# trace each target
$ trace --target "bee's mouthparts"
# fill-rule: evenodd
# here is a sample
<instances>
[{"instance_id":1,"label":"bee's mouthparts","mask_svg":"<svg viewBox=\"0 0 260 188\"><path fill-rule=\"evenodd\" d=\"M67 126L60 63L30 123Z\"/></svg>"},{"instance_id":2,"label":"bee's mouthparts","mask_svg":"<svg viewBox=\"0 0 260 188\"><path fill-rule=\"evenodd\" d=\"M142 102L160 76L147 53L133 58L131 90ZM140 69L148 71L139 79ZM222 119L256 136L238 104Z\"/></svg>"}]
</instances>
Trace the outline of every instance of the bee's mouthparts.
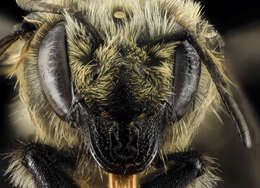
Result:
<instances>
[{"instance_id":1,"label":"bee's mouthparts","mask_svg":"<svg viewBox=\"0 0 260 188\"><path fill-rule=\"evenodd\" d=\"M158 151L158 147L162 124L164 123L164 119L165 107L163 106L152 115L136 119L136 120L128 123L124 122L118 122L113 119L105 117L96 116L87 112L81 105L81 112L78 123L80 129L86 136L89 144L90 152L99 166L106 171L114 174L125 175L135 174L142 171L149 166L155 157Z\"/></svg>"},{"instance_id":2,"label":"bee's mouthparts","mask_svg":"<svg viewBox=\"0 0 260 188\"><path fill-rule=\"evenodd\" d=\"M151 126L151 122L147 122L150 126L146 125L139 127L128 125L122 125L107 127L101 124L91 125L89 130L90 146L90 150L92 155L101 168L102 168L106 171L116 174L134 174L143 170L151 163L157 153L158 147L159 133L157 128Z\"/></svg>"}]
</instances>

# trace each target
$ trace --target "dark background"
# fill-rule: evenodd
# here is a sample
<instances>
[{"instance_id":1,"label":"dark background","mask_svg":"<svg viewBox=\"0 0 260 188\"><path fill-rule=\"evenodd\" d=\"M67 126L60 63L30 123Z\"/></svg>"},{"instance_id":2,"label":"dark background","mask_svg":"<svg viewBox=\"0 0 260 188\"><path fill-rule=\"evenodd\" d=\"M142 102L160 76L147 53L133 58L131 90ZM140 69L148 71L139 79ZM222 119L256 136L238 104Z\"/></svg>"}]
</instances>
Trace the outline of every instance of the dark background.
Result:
<instances>
[{"instance_id":1,"label":"dark background","mask_svg":"<svg viewBox=\"0 0 260 188\"><path fill-rule=\"evenodd\" d=\"M258 119L260 112L260 47L260 6L257 0L253 1L235 0L202 0L201 3L204 8L204 14L216 27L224 38L226 43L226 55L229 60L227 63L229 68L233 70L233 75L237 80L237 82L241 87L248 101L243 98L238 98L239 102L244 107L244 111L251 123L250 127L254 142L254 147L250 150L245 149L240 142L238 135L230 119L222 114L225 125L220 125L219 121L213 117L209 117L212 122L210 126L205 125L202 132L198 134L194 147L218 159L221 171L219 174L224 181L220 182L218 187L225 188L242 188L247 187L252 188L256 188L260 187L260 155L258 149L259 145L258 138ZM0 76L0 154L10 150L10 144L13 139L7 119L8 118L7 105L15 95L13 89L14 80L9 81ZM14 0L1 1L0 16L5 15L11 22L19 22L26 13L17 7ZM6 177L0 176L0 188L8 188L12 187L6 183ZM0 160L0 175L6 168L6 160ZM0 28L4 26L0 24Z\"/></svg>"}]
</instances>

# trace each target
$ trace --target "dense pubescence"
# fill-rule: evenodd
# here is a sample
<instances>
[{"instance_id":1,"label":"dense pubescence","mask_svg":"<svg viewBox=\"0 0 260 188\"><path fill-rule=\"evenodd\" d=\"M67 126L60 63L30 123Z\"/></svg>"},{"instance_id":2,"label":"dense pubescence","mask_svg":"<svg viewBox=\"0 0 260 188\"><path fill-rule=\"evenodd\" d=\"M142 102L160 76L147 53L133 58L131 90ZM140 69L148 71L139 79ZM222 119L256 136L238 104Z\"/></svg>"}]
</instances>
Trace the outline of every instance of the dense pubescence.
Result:
<instances>
[{"instance_id":1,"label":"dense pubescence","mask_svg":"<svg viewBox=\"0 0 260 188\"><path fill-rule=\"evenodd\" d=\"M98 47L96 50L88 49L91 44L89 39L91 36L82 35L80 41L84 44L76 45L75 44L78 37L73 30L67 26L69 31L68 36L68 46L70 62L72 72L77 91L83 96L86 103L92 106L100 106L110 108L111 106L116 107L120 107L121 100L125 96L130 104L128 106L133 105L140 106L149 104L152 107L161 101L165 100L170 94L171 81L173 77L172 71L173 65L174 44L152 46L152 49L141 48L136 45L135 41L130 41L129 37L125 40L123 40L121 35L115 36L110 40L106 40L104 45ZM125 28L121 27L118 32L127 30L129 26ZM84 27L80 31L87 31ZM78 26L83 26L82 24L78 24ZM87 52L92 52L91 55Z\"/></svg>"},{"instance_id":2,"label":"dense pubescence","mask_svg":"<svg viewBox=\"0 0 260 188\"><path fill-rule=\"evenodd\" d=\"M157 44L153 46L138 46L138 45L175 32L179 30L181 25L195 35L203 47L207 39L213 37L207 35L210 25L200 17L200 5L191 1L168 0L154 1L93 1L66 1L55 2L66 8L71 6L84 13L75 17L65 10L64 15L54 15L50 13L37 13L41 20L28 20L36 25L38 29L35 33L31 33L31 39L26 43L30 48L20 56L22 62L15 73L20 84L20 95L27 107L37 129L35 140L52 146L59 149L79 149L77 165L75 172L75 179L80 180L94 174L90 166L98 167L89 158L88 148L85 138L74 129L70 127L68 123L58 118L42 91L38 66L38 54L42 39L47 35L48 31L60 22L66 23L66 40L68 61L75 90L84 100L84 104L90 108L96 116L104 116L109 117L118 122L125 120L129 123L143 113L153 114L158 104L174 94L171 89L174 76L174 55L178 43ZM189 149L193 137L207 112L214 110L218 101L216 89L205 67L202 66L197 92L193 96L189 107L183 118L173 126L167 126L161 136L159 150L166 153L170 152L185 151ZM17 161L9 168L9 172L16 170L13 174L13 182L17 185L29 188L31 178ZM212 185L217 178L207 168L206 173L194 182L206 186ZM222 70L223 57L217 50L208 48L208 52L213 56L218 67ZM17 178L22 172L27 174L24 180ZM96 31L100 35L103 41L97 36ZM173 122L165 122L169 125Z\"/></svg>"}]
</instances>

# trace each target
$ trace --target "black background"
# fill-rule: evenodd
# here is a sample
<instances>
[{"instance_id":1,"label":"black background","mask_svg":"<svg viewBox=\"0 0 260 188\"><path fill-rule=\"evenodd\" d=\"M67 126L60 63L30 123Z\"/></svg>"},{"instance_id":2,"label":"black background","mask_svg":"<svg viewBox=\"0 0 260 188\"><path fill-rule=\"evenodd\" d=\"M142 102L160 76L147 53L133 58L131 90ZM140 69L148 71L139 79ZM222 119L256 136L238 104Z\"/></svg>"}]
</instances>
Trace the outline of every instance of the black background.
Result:
<instances>
[{"instance_id":1,"label":"black background","mask_svg":"<svg viewBox=\"0 0 260 188\"><path fill-rule=\"evenodd\" d=\"M216 28L220 31L221 35L226 36L232 31L238 31L242 28L246 28L249 26L254 28L254 24L260 25L260 6L257 0L253 1L235 0L208 0L210 1L202 0L201 3L203 6L204 14ZM219 187L250 187L255 188L260 187L260 180L254 179L248 174L248 168L252 168L249 166L249 160L258 160L253 158L257 158L258 154L257 148L259 144L256 144L251 152L250 157L247 157L247 150L239 146L236 146L240 149L224 149L217 153L217 152L212 151L216 158L220 158L220 164L224 167L220 169L223 171L222 175L224 182L220 183ZM8 104L15 95L14 91L12 90L14 81L7 81L4 77L0 77L0 111L1 109L0 118L0 154L9 150L10 144L9 144L12 139L12 135L10 135L7 119L8 115L6 110ZM260 59L256 59L256 65L259 65L249 69L248 75L251 75L249 80L245 79L241 79L241 86L253 107L258 117L260 113L260 99L259 95L260 91L260 74L259 76L260 69ZM13 0L7 0L5 1L1 1L0 8L0 13L9 16L11 20L18 22L22 20L22 16L26 14L24 11L18 8ZM6 183L6 178L0 176L0 188L8 188L12 187ZM6 166L6 161L2 160L0 164L0 173L2 174ZM210 150L215 147L211 147L199 142L200 147L203 147L202 150ZM241 161L233 156L241 155ZM253 165L259 164L260 168L260 163L256 161ZM256 141L257 134L253 134ZM227 153L234 152L232 156ZM232 144L226 147L232 147ZM259 47L259 55L260 53L260 44ZM258 173L259 171L250 173ZM237 54L238 57L241 54ZM250 63L249 61L244 63ZM233 144L237 144L237 142ZM222 161L224 161L222 165ZM240 183L233 183L238 182Z\"/></svg>"}]
</instances>

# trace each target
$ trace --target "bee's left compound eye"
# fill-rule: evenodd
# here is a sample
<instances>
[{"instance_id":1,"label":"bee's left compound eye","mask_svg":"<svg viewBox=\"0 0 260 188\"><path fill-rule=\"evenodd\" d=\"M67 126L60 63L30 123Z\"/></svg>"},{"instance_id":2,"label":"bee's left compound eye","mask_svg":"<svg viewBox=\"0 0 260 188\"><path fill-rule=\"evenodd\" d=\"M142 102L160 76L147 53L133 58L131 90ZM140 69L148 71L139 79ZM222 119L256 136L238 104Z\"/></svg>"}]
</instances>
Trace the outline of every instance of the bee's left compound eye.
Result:
<instances>
[{"instance_id":1,"label":"bee's left compound eye","mask_svg":"<svg viewBox=\"0 0 260 188\"><path fill-rule=\"evenodd\" d=\"M69 110L71 106L72 100L72 93L69 69L66 48L66 44L65 39L66 33L65 26L61 23L51 29L42 40L40 45L38 59L38 63L40 79L42 89L49 103L58 116L64 119Z\"/></svg>"}]
</instances>

